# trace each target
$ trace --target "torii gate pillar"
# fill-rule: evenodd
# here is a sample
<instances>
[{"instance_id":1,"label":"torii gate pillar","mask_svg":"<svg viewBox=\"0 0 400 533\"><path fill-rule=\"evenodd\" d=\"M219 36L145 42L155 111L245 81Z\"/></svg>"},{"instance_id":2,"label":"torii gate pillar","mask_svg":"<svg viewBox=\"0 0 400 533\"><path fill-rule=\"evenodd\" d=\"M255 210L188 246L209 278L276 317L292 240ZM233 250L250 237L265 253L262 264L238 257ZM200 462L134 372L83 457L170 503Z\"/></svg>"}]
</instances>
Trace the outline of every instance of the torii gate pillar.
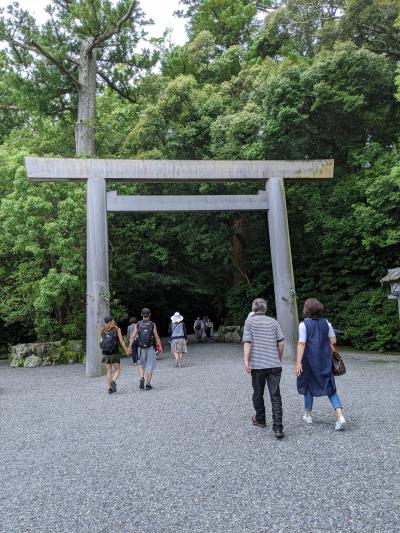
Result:
<instances>
[{"instance_id":1,"label":"torii gate pillar","mask_svg":"<svg viewBox=\"0 0 400 533\"><path fill-rule=\"evenodd\" d=\"M271 254L275 300L277 319L282 329L285 339L285 352L294 358L298 339L298 318L290 242L284 183L282 178L273 178L268 180L266 187L269 202L268 219L269 237Z\"/></svg>"},{"instance_id":2,"label":"torii gate pillar","mask_svg":"<svg viewBox=\"0 0 400 533\"><path fill-rule=\"evenodd\" d=\"M99 344L101 333L101 329L104 323L104 317L109 314L109 285L108 262L108 237L106 183L104 178L92 178L87 179L87 284L86 307L86 377L97 377L104 373L104 367L99 356Z\"/></svg>"}]
</instances>

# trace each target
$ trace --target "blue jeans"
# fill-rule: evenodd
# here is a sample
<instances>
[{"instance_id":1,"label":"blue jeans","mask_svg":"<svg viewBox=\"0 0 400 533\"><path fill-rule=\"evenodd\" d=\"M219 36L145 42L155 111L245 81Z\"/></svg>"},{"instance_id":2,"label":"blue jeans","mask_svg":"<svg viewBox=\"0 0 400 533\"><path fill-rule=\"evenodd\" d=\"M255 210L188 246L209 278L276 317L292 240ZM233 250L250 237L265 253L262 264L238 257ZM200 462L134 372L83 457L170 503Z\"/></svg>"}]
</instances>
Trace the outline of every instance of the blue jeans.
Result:
<instances>
[{"instance_id":1,"label":"blue jeans","mask_svg":"<svg viewBox=\"0 0 400 533\"><path fill-rule=\"evenodd\" d=\"M305 410L310 412L312 411L313 403L313 397L310 392L311 391L307 391L307 392L304 396L305 406ZM335 410L342 407L338 394L336 392L332 395L328 397L334 410Z\"/></svg>"}]
</instances>

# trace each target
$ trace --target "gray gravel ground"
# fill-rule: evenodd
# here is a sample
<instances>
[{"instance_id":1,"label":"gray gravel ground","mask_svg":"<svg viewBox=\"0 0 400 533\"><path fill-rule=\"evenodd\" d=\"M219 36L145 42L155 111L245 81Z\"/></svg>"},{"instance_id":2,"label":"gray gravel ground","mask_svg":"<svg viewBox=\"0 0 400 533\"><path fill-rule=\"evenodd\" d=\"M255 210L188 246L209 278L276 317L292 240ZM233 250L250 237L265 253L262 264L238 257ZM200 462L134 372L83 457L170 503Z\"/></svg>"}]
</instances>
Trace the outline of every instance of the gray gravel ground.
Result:
<instances>
[{"instance_id":1,"label":"gray gravel ground","mask_svg":"<svg viewBox=\"0 0 400 533\"><path fill-rule=\"evenodd\" d=\"M242 370L240 345L193 345L182 369L175 369L169 356L158 362L153 391L139 392L137 376L130 360L124 360L117 394L106 395L105 378L86 379L82 365L10 370L3 361L0 368L0 483L0 532L6 532L197 532L399 532L400 466L400 357L381 362L378 357L364 361L354 352L347 360L348 373L337 380L338 390L346 409L348 428L343 434L333 432L334 416L326 397L315 401L315 424L306 427L302 421L302 398L296 392L293 364L285 363L281 389L284 405L285 440L277 442L270 427L263 429L251 426L250 418L252 414L250 378Z\"/></svg>"}]
</instances>

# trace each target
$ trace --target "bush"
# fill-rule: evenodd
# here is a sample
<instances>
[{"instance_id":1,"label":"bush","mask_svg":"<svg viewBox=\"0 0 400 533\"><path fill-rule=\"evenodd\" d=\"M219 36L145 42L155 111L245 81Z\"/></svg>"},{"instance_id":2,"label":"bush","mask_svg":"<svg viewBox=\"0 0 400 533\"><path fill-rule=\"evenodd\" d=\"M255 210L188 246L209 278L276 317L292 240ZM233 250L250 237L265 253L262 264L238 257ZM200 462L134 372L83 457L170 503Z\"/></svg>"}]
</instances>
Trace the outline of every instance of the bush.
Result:
<instances>
[{"instance_id":1,"label":"bush","mask_svg":"<svg viewBox=\"0 0 400 533\"><path fill-rule=\"evenodd\" d=\"M349 301L344 315L345 331L344 339L350 341L354 347L365 350L400 350L400 342L399 319L397 313L397 307L396 302L387 299L387 290L381 288L367 290L356 295Z\"/></svg>"}]
</instances>

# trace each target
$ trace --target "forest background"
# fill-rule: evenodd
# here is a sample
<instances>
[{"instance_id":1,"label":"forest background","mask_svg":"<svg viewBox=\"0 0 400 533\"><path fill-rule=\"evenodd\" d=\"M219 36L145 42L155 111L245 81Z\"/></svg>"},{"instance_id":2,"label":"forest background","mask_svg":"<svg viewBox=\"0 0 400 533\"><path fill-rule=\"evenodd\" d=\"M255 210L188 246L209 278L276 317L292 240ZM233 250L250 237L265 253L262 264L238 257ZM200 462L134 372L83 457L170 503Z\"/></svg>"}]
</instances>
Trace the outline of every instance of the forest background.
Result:
<instances>
[{"instance_id":1,"label":"forest background","mask_svg":"<svg viewBox=\"0 0 400 533\"><path fill-rule=\"evenodd\" d=\"M84 337L86 280L85 245L85 185L68 184L30 184L26 177L23 158L27 155L69 157L86 153L101 158L185 159L284 159L335 158L335 178L325 183L286 184L289 221L299 312L306 297L319 297L335 327L345 330L344 341L358 348L374 350L399 350L400 342L396 303L387 299L388 288L379 284L387 269L400 266L400 197L399 118L400 0L299 0L275 1L229 0L183 0L180 16L187 18L188 42L182 46L171 45L167 35L143 47L143 37L148 23L138 3L126 0L52 0L48 21L41 26L15 3L1 11L0 18L0 103L0 342L4 345L21 341ZM208 313L216 323L242 323L255 296L267 297L273 314L273 284L265 214L232 213L139 215L109 214L111 310L123 324L129 314L137 314L144 305L154 309L154 316L164 329L171 314L178 309L188 320L198 313ZM80 99L82 49L88 41L96 47L96 107L89 126L93 141L90 151L78 150L76 141ZM121 193L174 194L253 193L260 187L251 184L143 185L109 185Z\"/></svg>"}]
</instances>

